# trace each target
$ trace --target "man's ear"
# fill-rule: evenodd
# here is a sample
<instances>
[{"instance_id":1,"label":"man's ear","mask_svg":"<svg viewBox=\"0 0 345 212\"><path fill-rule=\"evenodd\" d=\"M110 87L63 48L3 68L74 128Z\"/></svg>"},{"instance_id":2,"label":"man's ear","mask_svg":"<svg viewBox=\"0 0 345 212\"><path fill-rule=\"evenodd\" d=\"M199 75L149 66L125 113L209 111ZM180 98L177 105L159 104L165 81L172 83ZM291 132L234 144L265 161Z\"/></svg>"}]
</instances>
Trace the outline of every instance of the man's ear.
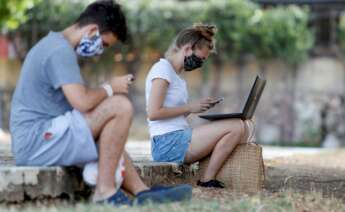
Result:
<instances>
[{"instance_id":1,"label":"man's ear","mask_svg":"<svg viewBox=\"0 0 345 212\"><path fill-rule=\"evenodd\" d=\"M86 26L85 27L85 34L86 32L88 36L91 37L97 34L95 33L100 30L99 29L99 28L97 24L90 24Z\"/></svg>"}]
</instances>

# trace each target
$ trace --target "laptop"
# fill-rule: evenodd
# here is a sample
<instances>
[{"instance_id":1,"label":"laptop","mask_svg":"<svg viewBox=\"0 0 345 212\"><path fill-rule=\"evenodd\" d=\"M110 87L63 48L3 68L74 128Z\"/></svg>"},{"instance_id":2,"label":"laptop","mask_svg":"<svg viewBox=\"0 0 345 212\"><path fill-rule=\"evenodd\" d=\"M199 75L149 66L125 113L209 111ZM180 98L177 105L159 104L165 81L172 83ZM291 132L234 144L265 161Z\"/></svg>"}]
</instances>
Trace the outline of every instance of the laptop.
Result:
<instances>
[{"instance_id":1,"label":"laptop","mask_svg":"<svg viewBox=\"0 0 345 212\"><path fill-rule=\"evenodd\" d=\"M266 82L266 80L262 77L258 75L257 75L253 85L248 96L245 104L241 113L223 113L203 114L198 116L201 118L206 119L211 121L224 119L235 118L239 118L243 120L250 119L253 117L255 110L265 86Z\"/></svg>"}]
</instances>

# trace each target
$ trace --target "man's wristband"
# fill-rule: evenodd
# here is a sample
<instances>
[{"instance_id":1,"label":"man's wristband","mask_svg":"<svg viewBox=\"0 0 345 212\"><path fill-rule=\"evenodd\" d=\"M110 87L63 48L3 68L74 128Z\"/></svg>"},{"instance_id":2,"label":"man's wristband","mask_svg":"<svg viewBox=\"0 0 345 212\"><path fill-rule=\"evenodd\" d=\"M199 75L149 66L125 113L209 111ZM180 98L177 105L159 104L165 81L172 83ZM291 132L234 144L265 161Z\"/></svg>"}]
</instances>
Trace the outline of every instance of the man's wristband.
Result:
<instances>
[{"instance_id":1,"label":"man's wristband","mask_svg":"<svg viewBox=\"0 0 345 212\"><path fill-rule=\"evenodd\" d=\"M112 88L110 84L106 83L105 83L103 84L102 85L102 86L105 90L107 94L108 98L109 97L113 96L113 92L114 93Z\"/></svg>"}]
</instances>

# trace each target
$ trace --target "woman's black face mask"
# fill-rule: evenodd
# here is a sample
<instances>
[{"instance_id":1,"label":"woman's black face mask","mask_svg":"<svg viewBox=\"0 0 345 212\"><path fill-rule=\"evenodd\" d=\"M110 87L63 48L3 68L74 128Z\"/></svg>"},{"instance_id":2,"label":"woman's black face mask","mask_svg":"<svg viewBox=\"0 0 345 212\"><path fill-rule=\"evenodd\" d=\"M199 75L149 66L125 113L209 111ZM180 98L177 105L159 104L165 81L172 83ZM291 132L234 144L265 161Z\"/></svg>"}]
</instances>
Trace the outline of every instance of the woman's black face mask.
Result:
<instances>
[{"instance_id":1,"label":"woman's black face mask","mask_svg":"<svg viewBox=\"0 0 345 212\"><path fill-rule=\"evenodd\" d=\"M191 71L201 67L203 64L204 60L201 58L197 56L193 53L191 54L193 55L187 56L184 58L184 67L185 71Z\"/></svg>"}]
</instances>

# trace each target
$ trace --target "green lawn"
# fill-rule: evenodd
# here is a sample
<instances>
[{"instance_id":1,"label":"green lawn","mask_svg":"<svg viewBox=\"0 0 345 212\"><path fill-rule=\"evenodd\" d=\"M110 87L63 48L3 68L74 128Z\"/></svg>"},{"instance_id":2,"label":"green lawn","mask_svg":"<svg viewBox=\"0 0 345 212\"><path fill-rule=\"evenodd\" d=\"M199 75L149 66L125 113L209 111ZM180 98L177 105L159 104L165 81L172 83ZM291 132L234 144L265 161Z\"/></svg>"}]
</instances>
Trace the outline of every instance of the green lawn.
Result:
<instances>
[{"instance_id":1,"label":"green lawn","mask_svg":"<svg viewBox=\"0 0 345 212\"><path fill-rule=\"evenodd\" d=\"M299 194L289 191L281 193L269 194L263 194L251 196L230 194L226 192L218 193L206 192L210 194L208 195L203 192L198 193L198 191L192 195L194 195L193 201L188 202L158 205L154 205L150 204L142 207L122 207L116 208L104 205L96 205L84 203L78 203L74 205L60 202L28 203L21 205L0 206L0 211L17 212L29 212L33 211L50 212L64 212L73 211L88 212L101 211L106 212L115 211L126 211L130 212L139 211L174 211L178 212L187 211L234 211L238 212L247 211L281 212L288 211L319 211L317 212L345 211L345 206L341 200L332 198L324 198L318 193Z\"/></svg>"}]
</instances>

